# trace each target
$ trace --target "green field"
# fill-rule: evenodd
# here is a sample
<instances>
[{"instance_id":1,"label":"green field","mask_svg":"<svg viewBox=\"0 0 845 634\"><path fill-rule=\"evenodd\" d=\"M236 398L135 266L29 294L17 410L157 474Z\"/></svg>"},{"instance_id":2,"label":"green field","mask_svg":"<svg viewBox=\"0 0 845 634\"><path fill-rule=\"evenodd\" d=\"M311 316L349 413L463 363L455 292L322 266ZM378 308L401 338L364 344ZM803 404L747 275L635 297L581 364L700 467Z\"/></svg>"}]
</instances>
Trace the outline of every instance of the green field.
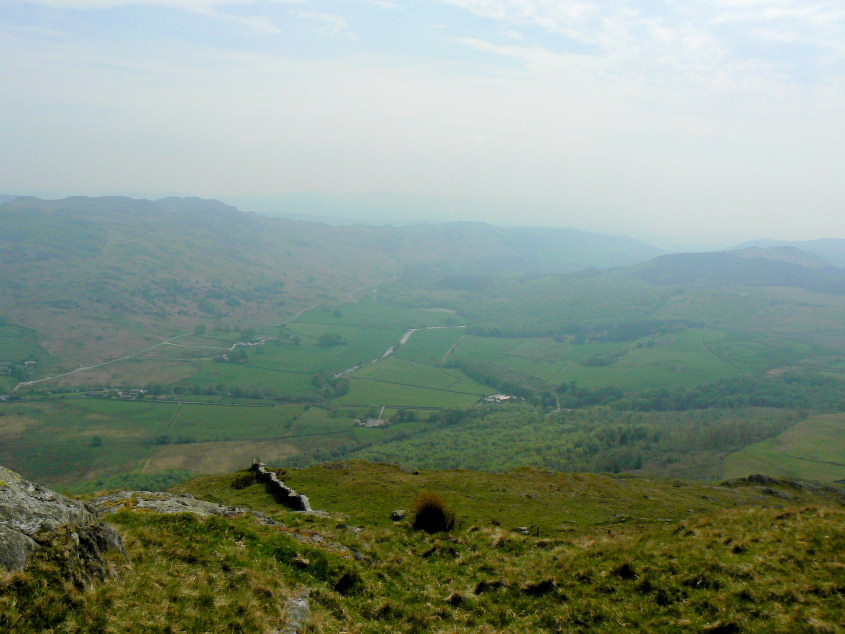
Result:
<instances>
[{"instance_id":1,"label":"green field","mask_svg":"<svg viewBox=\"0 0 845 634\"><path fill-rule=\"evenodd\" d=\"M799 423L775 437L751 445L726 457L724 464L724 475L729 478L759 472L795 478L806 478L826 482L845 481L845 413L812 417Z\"/></svg>"},{"instance_id":2,"label":"green field","mask_svg":"<svg viewBox=\"0 0 845 634\"><path fill-rule=\"evenodd\" d=\"M309 454L335 444L337 440L352 441L353 421L349 416L317 407L295 405L249 406L74 398L4 404L0 411L0 462L45 483L60 485L110 474L131 472L148 473L178 469L188 473L213 473L230 466L236 468L257 455L278 461L302 453Z\"/></svg>"},{"instance_id":3,"label":"green field","mask_svg":"<svg viewBox=\"0 0 845 634\"><path fill-rule=\"evenodd\" d=\"M380 328L399 328L404 330L410 328L422 328L432 326L454 326L466 324L466 319L450 311L421 308L406 308L369 299L351 303L339 304L333 307L319 306L305 313L296 323L309 323L333 327L337 325L360 326L374 326Z\"/></svg>"},{"instance_id":4,"label":"green field","mask_svg":"<svg viewBox=\"0 0 845 634\"><path fill-rule=\"evenodd\" d=\"M722 332L700 329L690 329L679 332L628 343L593 343L577 344L557 342L550 338L502 338L469 336L462 340L452 353L452 358L493 361L542 378L552 385L572 381L594 387L613 385L626 390L636 391L664 387L668 385L689 387L742 373L735 365L719 356L710 348L727 336Z\"/></svg>"},{"instance_id":5,"label":"green field","mask_svg":"<svg viewBox=\"0 0 845 634\"><path fill-rule=\"evenodd\" d=\"M447 355L465 336L465 328L443 328L420 329L414 332L406 344L402 346L397 355L402 359L430 365L439 365Z\"/></svg>"},{"instance_id":6,"label":"green field","mask_svg":"<svg viewBox=\"0 0 845 634\"><path fill-rule=\"evenodd\" d=\"M353 377L351 388L348 394L336 400L340 405L361 405L372 404L406 408L420 407L431 408L471 407L478 402L483 390L476 393L460 391L411 386Z\"/></svg>"}]
</instances>

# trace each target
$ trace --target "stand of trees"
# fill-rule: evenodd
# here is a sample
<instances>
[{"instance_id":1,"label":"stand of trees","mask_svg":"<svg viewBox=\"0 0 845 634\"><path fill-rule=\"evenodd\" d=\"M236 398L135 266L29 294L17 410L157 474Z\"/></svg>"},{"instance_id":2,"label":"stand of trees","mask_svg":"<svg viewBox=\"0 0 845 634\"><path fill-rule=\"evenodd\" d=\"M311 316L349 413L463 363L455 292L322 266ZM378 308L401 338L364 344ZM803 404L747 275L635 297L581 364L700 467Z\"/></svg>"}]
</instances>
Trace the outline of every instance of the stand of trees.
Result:
<instances>
[{"instance_id":1,"label":"stand of trees","mask_svg":"<svg viewBox=\"0 0 845 634\"><path fill-rule=\"evenodd\" d=\"M454 360L447 365L458 369L477 381L493 387L503 393L519 397L535 405L550 407L556 404L555 396L550 385L542 379L536 376L523 373L508 366L489 361L467 360Z\"/></svg>"},{"instance_id":2,"label":"stand of trees","mask_svg":"<svg viewBox=\"0 0 845 634\"><path fill-rule=\"evenodd\" d=\"M598 405L609 405L619 411L683 411L718 408L734 409L747 407L798 408L826 411L845 411L845 381L820 375L786 374L781 376L750 377L742 376L724 379L700 386L689 388L678 387L649 390L634 394L625 394L620 389L610 386L593 388L578 385L574 382L560 384L555 390L559 395L561 406L565 408L580 408Z\"/></svg>"}]
</instances>

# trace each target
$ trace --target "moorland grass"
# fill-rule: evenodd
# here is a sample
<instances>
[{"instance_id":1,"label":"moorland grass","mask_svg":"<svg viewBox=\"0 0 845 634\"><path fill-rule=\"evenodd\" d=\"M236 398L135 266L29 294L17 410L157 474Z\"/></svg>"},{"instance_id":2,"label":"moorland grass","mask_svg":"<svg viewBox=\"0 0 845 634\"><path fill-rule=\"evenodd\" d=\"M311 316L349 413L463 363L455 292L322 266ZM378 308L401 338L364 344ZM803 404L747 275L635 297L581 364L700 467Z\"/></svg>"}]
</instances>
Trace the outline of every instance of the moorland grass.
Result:
<instances>
[{"instance_id":1,"label":"moorland grass","mask_svg":"<svg viewBox=\"0 0 845 634\"><path fill-rule=\"evenodd\" d=\"M376 465L357 464L310 469L312 490L305 489L329 514L305 515L285 511L256 483L235 488L243 473L197 479L178 488L264 509L286 526L263 525L250 516L204 518L128 511L107 518L125 538L130 561L111 560L118 577L83 591L61 581L50 552L40 552L26 571L0 577L0 629L28 632L52 628L58 631L269 631L283 628L287 599L309 589L311 613L304 632L596 632L641 631L838 632L845 616L843 566L845 511L834 499L817 496L811 501L772 496L760 503L757 487L707 488L630 479L618 485L620 496L608 496L610 480L576 474L525 473L499 474L504 489L549 485L535 497L506 498L483 474L406 473ZM458 521L449 533L413 531L409 522L368 522L386 509L378 485L404 478L423 478L425 487L445 492L449 483L463 487L464 496L451 495ZM585 520L557 533L512 530L506 518L538 518L550 510L560 516L567 505ZM348 481L354 470L356 486L346 488L347 504L360 507L358 513L338 513L338 505L318 492ZM639 513L649 513L656 521L630 520L631 499L640 499ZM605 521L583 509L603 503ZM475 498L486 498L488 504L467 508ZM701 503L691 512L685 506L697 498ZM546 496L559 488L557 503Z\"/></svg>"}]
</instances>

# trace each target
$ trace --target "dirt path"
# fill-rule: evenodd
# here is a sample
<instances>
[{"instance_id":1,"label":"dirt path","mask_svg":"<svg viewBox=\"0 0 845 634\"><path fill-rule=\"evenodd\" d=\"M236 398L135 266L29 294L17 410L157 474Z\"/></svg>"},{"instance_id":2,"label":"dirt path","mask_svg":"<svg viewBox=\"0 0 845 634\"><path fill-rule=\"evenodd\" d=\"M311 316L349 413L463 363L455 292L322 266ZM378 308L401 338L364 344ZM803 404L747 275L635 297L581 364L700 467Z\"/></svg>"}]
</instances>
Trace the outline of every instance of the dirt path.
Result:
<instances>
[{"instance_id":1,"label":"dirt path","mask_svg":"<svg viewBox=\"0 0 845 634\"><path fill-rule=\"evenodd\" d=\"M394 281L399 278L399 272L398 270L393 273L391 277L386 280L382 280L374 282L369 284L363 285L349 292L347 296L351 304L352 303L357 303L358 299L355 299L355 295L360 292L366 289L376 287L382 284Z\"/></svg>"},{"instance_id":2,"label":"dirt path","mask_svg":"<svg viewBox=\"0 0 845 634\"><path fill-rule=\"evenodd\" d=\"M175 340L189 335L194 333L184 333L172 337L162 342L155 344L137 352L115 359L92 365L79 367L73 370L55 375L20 383L14 387L12 391L16 391L21 387L30 386L47 381L61 378L81 372L90 370L106 366L133 358L160 347L169 344Z\"/></svg>"},{"instance_id":3,"label":"dirt path","mask_svg":"<svg viewBox=\"0 0 845 634\"><path fill-rule=\"evenodd\" d=\"M465 338L467 334L463 334L447 351L442 358L441 362L444 364L449 356L453 351Z\"/></svg>"}]
</instances>

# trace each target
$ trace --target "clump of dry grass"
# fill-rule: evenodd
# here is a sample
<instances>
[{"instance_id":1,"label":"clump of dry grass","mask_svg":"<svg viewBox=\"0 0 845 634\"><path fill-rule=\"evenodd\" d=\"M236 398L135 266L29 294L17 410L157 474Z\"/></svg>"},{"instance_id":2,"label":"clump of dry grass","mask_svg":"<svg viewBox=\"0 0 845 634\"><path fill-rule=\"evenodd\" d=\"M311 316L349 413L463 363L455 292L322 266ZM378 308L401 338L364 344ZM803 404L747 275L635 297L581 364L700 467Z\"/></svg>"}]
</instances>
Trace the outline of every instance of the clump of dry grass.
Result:
<instances>
[{"instance_id":1,"label":"clump of dry grass","mask_svg":"<svg viewBox=\"0 0 845 634\"><path fill-rule=\"evenodd\" d=\"M439 532L448 532L454 527L455 519L454 511L435 493L422 493L414 504L412 511L413 519L412 525L415 530L421 530L431 534Z\"/></svg>"}]
</instances>

